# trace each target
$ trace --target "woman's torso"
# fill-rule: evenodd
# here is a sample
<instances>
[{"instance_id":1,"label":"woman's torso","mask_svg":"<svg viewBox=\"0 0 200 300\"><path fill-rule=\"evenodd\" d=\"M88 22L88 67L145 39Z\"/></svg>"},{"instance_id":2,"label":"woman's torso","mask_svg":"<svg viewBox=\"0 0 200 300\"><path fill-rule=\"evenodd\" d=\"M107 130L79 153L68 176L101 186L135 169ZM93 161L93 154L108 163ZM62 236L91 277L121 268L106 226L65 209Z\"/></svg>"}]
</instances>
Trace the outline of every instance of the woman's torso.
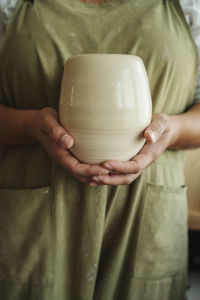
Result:
<instances>
[{"instance_id":1,"label":"woman's torso","mask_svg":"<svg viewBox=\"0 0 200 300\"><path fill-rule=\"evenodd\" d=\"M147 2L131 0L125 2L120 0L106 2L98 5L72 0L67 1L61 0L54 1L50 0L45 1L35 0L33 4L27 1L19 1L16 11L8 29L7 34L0 55L0 93L1 103L12 107L24 109L38 109L45 106L50 106L58 109L60 86L64 64L70 56L85 53L120 53L140 56L143 60L149 77L154 112L164 112L170 114L177 114L183 112L192 102L197 70L197 51L179 4L178 0L164 1L151 0ZM1 187L33 187L42 186L51 182L51 160L40 145L28 145L3 148L0 154L1 167L0 182ZM12 163L12 172L5 176ZM19 167L22 173L17 176Z\"/></svg>"}]
</instances>

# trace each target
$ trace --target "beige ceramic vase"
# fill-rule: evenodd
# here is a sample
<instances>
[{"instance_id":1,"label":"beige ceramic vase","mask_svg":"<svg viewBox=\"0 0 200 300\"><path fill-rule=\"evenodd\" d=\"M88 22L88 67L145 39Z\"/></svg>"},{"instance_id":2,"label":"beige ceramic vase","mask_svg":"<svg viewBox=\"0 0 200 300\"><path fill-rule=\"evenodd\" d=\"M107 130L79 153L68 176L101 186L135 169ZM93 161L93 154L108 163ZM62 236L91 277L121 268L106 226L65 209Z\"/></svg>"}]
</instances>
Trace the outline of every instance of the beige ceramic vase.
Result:
<instances>
[{"instance_id":1,"label":"beige ceramic vase","mask_svg":"<svg viewBox=\"0 0 200 300\"><path fill-rule=\"evenodd\" d=\"M65 67L62 81L59 108L60 121L64 128L71 133L75 140L75 145L71 148L71 152L82 162L93 163L101 163L106 160L113 159L123 161L129 160L137 154L145 143L143 135L143 131L149 124L151 120L152 108L151 98L147 75L143 62L139 57L131 55L111 54L85 54L72 57L67 60Z\"/></svg>"}]
</instances>

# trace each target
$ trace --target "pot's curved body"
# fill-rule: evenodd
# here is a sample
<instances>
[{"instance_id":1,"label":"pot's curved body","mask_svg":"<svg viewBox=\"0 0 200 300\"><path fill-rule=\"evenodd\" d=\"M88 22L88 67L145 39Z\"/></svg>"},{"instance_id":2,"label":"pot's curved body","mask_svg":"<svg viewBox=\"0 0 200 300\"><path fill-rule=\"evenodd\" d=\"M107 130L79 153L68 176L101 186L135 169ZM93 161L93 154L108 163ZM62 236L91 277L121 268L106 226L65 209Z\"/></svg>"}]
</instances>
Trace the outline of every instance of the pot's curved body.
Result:
<instances>
[{"instance_id":1,"label":"pot's curved body","mask_svg":"<svg viewBox=\"0 0 200 300\"><path fill-rule=\"evenodd\" d=\"M71 134L75 140L75 144L70 150L80 161L90 163L100 163L109 159L114 159L124 161L129 160L138 153L144 144L143 131L149 124L151 120L152 110L152 105L150 91L146 71L143 63L139 56L115 54L87 54L83 55L75 56L67 60L64 71L62 82L59 109L60 122Z\"/></svg>"}]
</instances>

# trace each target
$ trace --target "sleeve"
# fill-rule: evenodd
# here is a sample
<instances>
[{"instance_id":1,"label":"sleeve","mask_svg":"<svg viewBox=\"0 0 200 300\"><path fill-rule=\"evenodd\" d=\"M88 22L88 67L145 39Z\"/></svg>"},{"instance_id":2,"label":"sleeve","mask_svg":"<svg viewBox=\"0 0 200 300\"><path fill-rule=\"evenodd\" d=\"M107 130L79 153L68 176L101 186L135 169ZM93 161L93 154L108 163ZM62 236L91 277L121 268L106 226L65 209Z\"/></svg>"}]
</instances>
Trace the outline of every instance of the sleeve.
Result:
<instances>
[{"instance_id":1,"label":"sleeve","mask_svg":"<svg viewBox=\"0 0 200 300\"><path fill-rule=\"evenodd\" d=\"M1 43L7 27L9 21L15 9L17 2L17 0L0 0L0 46L1 48Z\"/></svg>"},{"instance_id":2,"label":"sleeve","mask_svg":"<svg viewBox=\"0 0 200 300\"><path fill-rule=\"evenodd\" d=\"M197 83L195 92L194 97L194 104L196 103L200 103L200 1L198 0L180 0L180 3L182 7L187 22L190 27L193 37L198 49L199 55L199 69L197 79Z\"/></svg>"}]
</instances>

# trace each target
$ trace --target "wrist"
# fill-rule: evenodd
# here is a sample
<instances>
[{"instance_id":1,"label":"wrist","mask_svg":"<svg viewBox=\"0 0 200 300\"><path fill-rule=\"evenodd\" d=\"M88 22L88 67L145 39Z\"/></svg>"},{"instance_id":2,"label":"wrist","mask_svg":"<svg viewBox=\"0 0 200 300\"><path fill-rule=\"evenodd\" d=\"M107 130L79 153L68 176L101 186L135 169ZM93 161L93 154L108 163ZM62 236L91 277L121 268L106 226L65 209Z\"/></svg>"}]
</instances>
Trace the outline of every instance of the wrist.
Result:
<instances>
[{"instance_id":1,"label":"wrist","mask_svg":"<svg viewBox=\"0 0 200 300\"><path fill-rule=\"evenodd\" d=\"M181 130L180 121L180 115L168 115L168 119L170 131L171 132L170 137L169 143L168 145L168 149L176 149L180 148L178 147Z\"/></svg>"},{"instance_id":2,"label":"wrist","mask_svg":"<svg viewBox=\"0 0 200 300\"><path fill-rule=\"evenodd\" d=\"M37 142L36 127L36 118L38 111L39 110L28 110L24 111L23 119L22 123L23 122L24 135L26 136L27 141L32 142Z\"/></svg>"}]
</instances>

